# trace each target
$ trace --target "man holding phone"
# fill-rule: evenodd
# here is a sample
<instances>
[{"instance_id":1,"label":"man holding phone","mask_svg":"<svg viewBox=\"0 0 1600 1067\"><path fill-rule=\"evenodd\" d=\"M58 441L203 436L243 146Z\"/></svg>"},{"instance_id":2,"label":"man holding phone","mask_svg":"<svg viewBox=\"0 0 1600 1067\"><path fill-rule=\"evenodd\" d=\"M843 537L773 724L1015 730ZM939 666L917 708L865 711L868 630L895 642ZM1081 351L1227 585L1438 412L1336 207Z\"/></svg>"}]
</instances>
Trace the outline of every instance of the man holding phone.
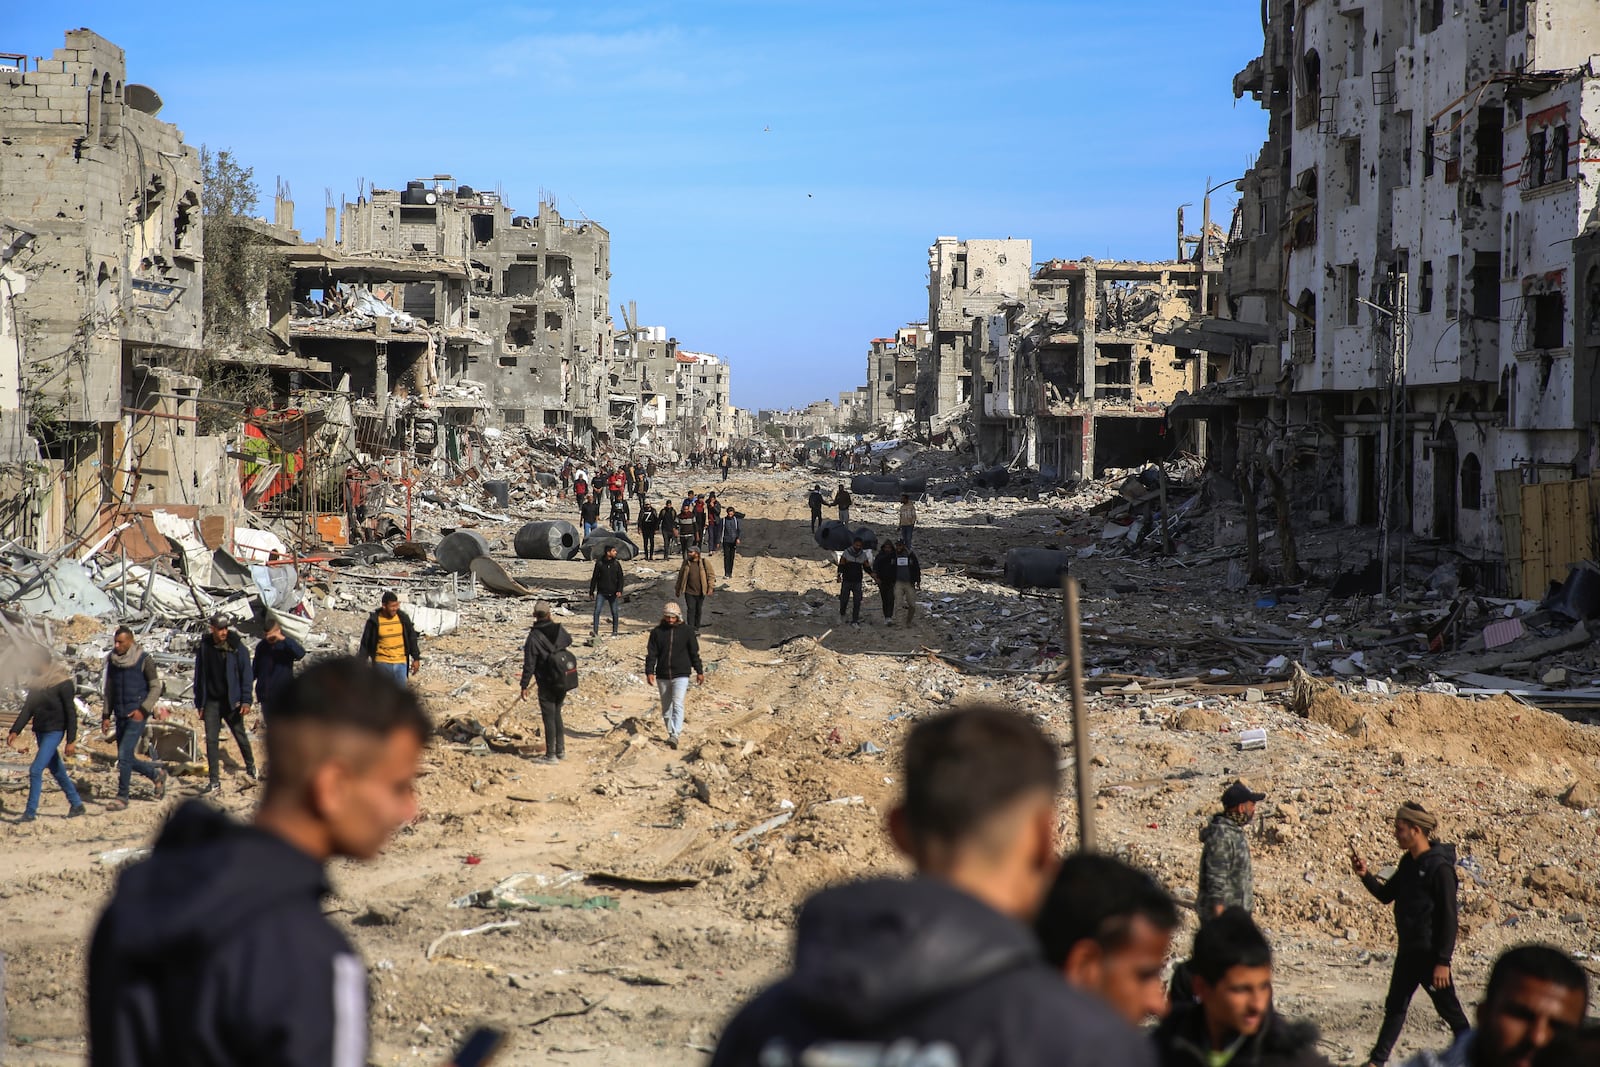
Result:
<instances>
[{"instance_id":1,"label":"man holding phone","mask_svg":"<svg viewBox=\"0 0 1600 1067\"><path fill-rule=\"evenodd\" d=\"M1385 1065L1404 1025L1410 1001L1419 985L1426 990L1438 1013L1457 1039L1471 1028L1453 986L1451 962L1458 932L1458 908L1454 845L1434 841L1439 818L1416 803L1406 802L1399 807L1393 822L1393 835L1404 854L1388 880L1379 880L1351 841L1351 868L1375 899L1393 906L1398 944L1379 1034L1366 1062L1371 1067Z\"/></svg>"}]
</instances>

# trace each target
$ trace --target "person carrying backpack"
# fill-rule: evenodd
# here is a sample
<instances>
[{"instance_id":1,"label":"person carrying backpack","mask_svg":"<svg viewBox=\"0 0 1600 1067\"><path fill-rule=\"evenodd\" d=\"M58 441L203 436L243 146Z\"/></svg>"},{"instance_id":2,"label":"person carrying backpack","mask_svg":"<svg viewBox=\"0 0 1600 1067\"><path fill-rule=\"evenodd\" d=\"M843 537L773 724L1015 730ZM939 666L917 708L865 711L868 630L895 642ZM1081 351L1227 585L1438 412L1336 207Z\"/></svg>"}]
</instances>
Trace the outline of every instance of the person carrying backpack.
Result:
<instances>
[{"instance_id":1,"label":"person carrying backpack","mask_svg":"<svg viewBox=\"0 0 1600 1067\"><path fill-rule=\"evenodd\" d=\"M565 756L563 706L567 693L578 686L577 661L569 649L572 644L571 636L552 616L551 603L540 601L534 605L535 620L524 643L519 700L527 701L531 682L535 684L545 738L545 755L534 762L546 764L559 763Z\"/></svg>"}]
</instances>

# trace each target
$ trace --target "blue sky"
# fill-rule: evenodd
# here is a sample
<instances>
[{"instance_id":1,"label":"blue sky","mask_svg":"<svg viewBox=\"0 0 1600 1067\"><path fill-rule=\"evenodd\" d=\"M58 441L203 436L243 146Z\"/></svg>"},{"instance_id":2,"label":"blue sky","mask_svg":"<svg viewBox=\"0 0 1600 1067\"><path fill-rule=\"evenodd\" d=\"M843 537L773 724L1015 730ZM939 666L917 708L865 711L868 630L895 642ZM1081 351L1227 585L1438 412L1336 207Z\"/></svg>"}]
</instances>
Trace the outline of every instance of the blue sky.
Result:
<instances>
[{"instance_id":1,"label":"blue sky","mask_svg":"<svg viewBox=\"0 0 1600 1067\"><path fill-rule=\"evenodd\" d=\"M1157 0L952 3L795 2L506 4L477 0L470 4L215 4L187 10L116 3L8 4L0 20L0 49L48 56L69 27L88 26L126 49L130 80L156 87L189 142L234 150L255 172L269 203L275 176L290 182L303 233L320 233L325 187L353 200L359 178L386 188L439 172L479 188L501 186L513 207L532 214L542 189L555 196L563 215L599 220L613 234L611 307L636 299L643 324L661 324L687 348L718 353L733 365L734 402L745 407L799 406L862 383L868 341L927 314L926 251L935 236L1032 238L1035 260L1089 255L1163 259L1174 254L1176 207L1247 168L1264 135L1264 114L1251 100L1233 101L1231 76L1261 49L1258 0ZM1226 225L1232 190L1223 190L1212 206Z\"/></svg>"}]
</instances>

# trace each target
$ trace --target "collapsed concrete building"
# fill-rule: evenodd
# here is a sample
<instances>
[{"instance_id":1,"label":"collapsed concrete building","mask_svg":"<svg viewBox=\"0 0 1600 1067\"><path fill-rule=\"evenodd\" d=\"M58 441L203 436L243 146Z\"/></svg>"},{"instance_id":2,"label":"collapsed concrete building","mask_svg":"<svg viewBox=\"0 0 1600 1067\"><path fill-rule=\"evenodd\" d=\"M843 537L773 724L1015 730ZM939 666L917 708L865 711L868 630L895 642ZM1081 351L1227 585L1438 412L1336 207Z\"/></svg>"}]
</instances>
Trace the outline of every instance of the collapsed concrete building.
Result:
<instances>
[{"instance_id":1,"label":"collapsed concrete building","mask_svg":"<svg viewBox=\"0 0 1600 1067\"><path fill-rule=\"evenodd\" d=\"M1221 257L1208 255L1204 271L1196 258L1160 262L1051 260L1034 269L1030 240L964 240L940 236L929 250L929 324L916 366L915 417L938 435L962 415L969 419L981 462L1022 463L1053 479L1068 480L1160 458L1174 450L1167 431L1166 406L1181 392L1194 389L1218 371L1190 351L1157 338L1168 326L1194 316L1202 305L1203 280L1220 278ZM869 386L876 396L888 381L887 346L875 345L869 356Z\"/></svg>"},{"instance_id":2,"label":"collapsed concrete building","mask_svg":"<svg viewBox=\"0 0 1600 1067\"><path fill-rule=\"evenodd\" d=\"M926 323L912 323L897 330L893 336L872 339L868 350L867 385L868 394L866 420L870 425L883 427L892 434L899 434L916 421L918 360L925 359L931 343L931 334Z\"/></svg>"},{"instance_id":3,"label":"collapsed concrete building","mask_svg":"<svg viewBox=\"0 0 1600 1067\"><path fill-rule=\"evenodd\" d=\"M1264 7L1264 51L1235 77L1235 95L1249 94L1268 111L1268 137L1255 166L1244 177L1227 248L1222 304L1179 330L1193 345L1232 359L1230 374L1173 410L1210 425L1221 470L1260 461L1293 477L1306 504L1352 524L1376 524L1452 545L1474 561L1487 586L1534 596L1573 559L1593 557L1592 520L1578 521L1572 536L1546 537L1544 511L1550 502L1592 517L1587 488L1600 445L1593 365L1600 339L1600 270L1593 274L1600 119L1600 9L1589 0L1313 3Z\"/></svg>"},{"instance_id":4,"label":"collapsed concrete building","mask_svg":"<svg viewBox=\"0 0 1600 1067\"><path fill-rule=\"evenodd\" d=\"M24 53L0 53L0 499L0 536L40 550L91 534L115 514L162 508L187 517L226 511L237 493L221 437L200 435L194 408L200 380L189 373L202 355L201 157L175 126L158 118L163 102L153 88L128 82L124 51L88 29L66 32L64 46L30 70Z\"/></svg>"}]
</instances>

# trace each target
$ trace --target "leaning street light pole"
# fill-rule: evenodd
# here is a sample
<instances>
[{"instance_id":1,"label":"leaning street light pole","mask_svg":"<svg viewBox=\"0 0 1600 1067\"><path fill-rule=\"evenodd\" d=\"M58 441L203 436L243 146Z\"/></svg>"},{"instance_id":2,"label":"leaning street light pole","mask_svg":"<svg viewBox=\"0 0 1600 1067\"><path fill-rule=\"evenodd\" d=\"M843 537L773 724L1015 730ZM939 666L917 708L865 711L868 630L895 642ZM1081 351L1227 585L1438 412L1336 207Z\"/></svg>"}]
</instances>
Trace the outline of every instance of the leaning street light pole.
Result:
<instances>
[{"instance_id":1,"label":"leaning street light pole","mask_svg":"<svg viewBox=\"0 0 1600 1067\"><path fill-rule=\"evenodd\" d=\"M1209 232L1211 224L1211 193L1228 185L1236 185L1243 180L1243 176L1212 185L1207 175L1207 184L1202 203L1202 221L1198 249L1198 305L1196 310L1197 318L1203 319L1207 313L1209 293ZM1194 391L1195 396L1206 386L1209 372L1209 360L1207 351L1202 348L1196 351ZM1195 438L1196 453L1204 459L1208 456L1205 420L1197 420L1195 424Z\"/></svg>"}]
</instances>

